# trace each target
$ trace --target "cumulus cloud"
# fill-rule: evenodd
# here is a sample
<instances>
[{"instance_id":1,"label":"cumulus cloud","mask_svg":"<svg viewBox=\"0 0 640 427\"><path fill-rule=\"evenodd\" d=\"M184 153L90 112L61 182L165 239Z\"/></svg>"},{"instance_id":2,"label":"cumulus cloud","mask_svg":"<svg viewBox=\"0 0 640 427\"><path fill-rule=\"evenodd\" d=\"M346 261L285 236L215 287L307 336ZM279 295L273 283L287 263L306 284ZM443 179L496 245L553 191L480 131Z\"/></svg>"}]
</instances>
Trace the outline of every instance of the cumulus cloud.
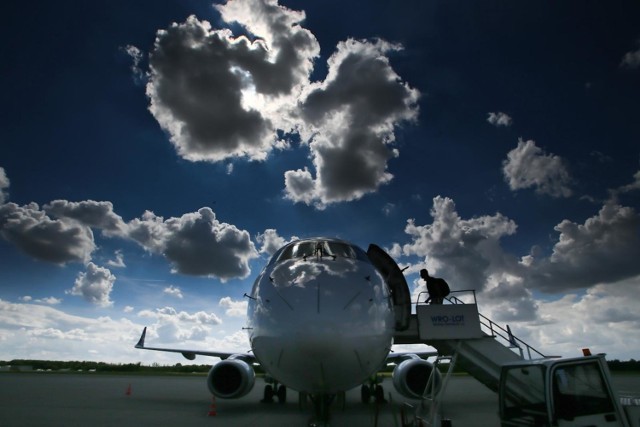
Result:
<instances>
[{"instance_id":1,"label":"cumulus cloud","mask_svg":"<svg viewBox=\"0 0 640 427\"><path fill-rule=\"evenodd\" d=\"M431 212L432 224L417 225L415 220L409 220L404 232L412 237L412 242L404 245L394 244L391 251L394 257L418 255L425 258L422 264L410 266L406 274L414 273L425 265L433 275L445 278L453 290L476 289L482 302L481 311L499 323L509 323L517 335L546 354L575 355L581 346L589 346L596 351L609 351L607 347L616 349L617 357L632 357L635 350L625 337L639 326L640 319L635 306L640 294L640 267L637 262L640 257L640 216L634 209L609 201L595 215L580 224L566 219L557 225L558 238L549 254L533 246L529 255L519 258L504 250L500 243L502 237L515 234L517 224L500 214L466 219L460 217L452 200L436 196ZM426 290L422 281L416 278L413 299Z\"/></svg>"},{"instance_id":2,"label":"cumulus cloud","mask_svg":"<svg viewBox=\"0 0 640 427\"><path fill-rule=\"evenodd\" d=\"M181 289L172 285L169 285L171 286L165 288L162 292L166 294L180 299L184 298Z\"/></svg>"},{"instance_id":3,"label":"cumulus cloud","mask_svg":"<svg viewBox=\"0 0 640 427\"><path fill-rule=\"evenodd\" d=\"M140 64L144 56L140 49L132 45L127 45L124 47L120 48L124 53L130 57L132 61L131 70L133 77L134 81L138 84L144 81L145 75L144 71L141 69Z\"/></svg>"},{"instance_id":4,"label":"cumulus cloud","mask_svg":"<svg viewBox=\"0 0 640 427\"><path fill-rule=\"evenodd\" d=\"M128 236L150 251L163 254L172 264L174 272L190 275L216 277L223 281L235 278L245 278L250 274L249 261L258 256L257 252L248 232L229 224L218 221L213 211L206 206L197 212L185 214L179 218L173 217L166 220L148 211L139 219L135 219L128 223Z\"/></svg>"},{"instance_id":5,"label":"cumulus cloud","mask_svg":"<svg viewBox=\"0 0 640 427\"><path fill-rule=\"evenodd\" d=\"M512 118L505 113L501 112L488 112L487 122L497 127L507 127L511 126L512 122Z\"/></svg>"},{"instance_id":6,"label":"cumulus cloud","mask_svg":"<svg viewBox=\"0 0 640 427\"><path fill-rule=\"evenodd\" d=\"M246 300L242 300L238 301L234 300L230 297L222 297L219 302L219 306L226 309L225 314L231 317L242 317L246 315L247 311L248 303Z\"/></svg>"},{"instance_id":7,"label":"cumulus cloud","mask_svg":"<svg viewBox=\"0 0 640 427\"><path fill-rule=\"evenodd\" d=\"M89 261L87 267L87 271L79 273L74 283L74 287L66 292L72 295L81 296L88 302L104 307L110 306L114 303L110 300L110 296L116 277L106 268L100 267Z\"/></svg>"},{"instance_id":8,"label":"cumulus cloud","mask_svg":"<svg viewBox=\"0 0 640 427\"><path fill-rule=\"evenodd\" d=\"M119 268L123 268L126 267L123 254L121 250L116 250L114 254L115 255L115 259L107 261L107 265L111 267Z\"/></svg>"},{"instance_id":9,"label":"cumulus cloud","mask_svg":"<svg viewBox=\"0 0 640 427\"><path fill-rule=\"evenodd\" d=\"M7 191L6 191L10 186L10 181L7 176L5 172L4 168L0 167L0 204L3 204L8 197Z\"/></svg>"},{"instance_id":10,"label":"cumulus cloud","mask_svg":"<svg viewBox=\"0 0 640 427\"><path fill-rule=\"evenodd\" d=\"M136 350L133 346L138 339L144 325L133 321L124 316L113 319L107 316L92 318L68 314L55 306L26 303L11 303L0 299L0 360L24 359L93 360L114 363L131 363L131 361L140 361L146 364L156 363L173 364L177 361L175 354ZM155 328L174 321L178 323L176 330L184 334L170 337L173 345L189 348L217 349L221 351L232 351L245 352L249 347L247 335L243 330L224 335L221 330L214 336L214 328L218 325L217 316L204 312L185 313L169 308L157 310L145 310L137 319L142 320L154 320L147 333L147 339L161 345L165 343L155 341L159 336ZM194 342L183 342L180 338L194 336ZM160 328L160 332L170 332L170 328ZM203 333L197 334L197 327L202 327ZM194 363L206 363L201 360Z\"/></svg>"},{"instance_id":11,"label":"cumulus cloud","mask_svg":"<svg viewBox=\"0 0 640 427\"><path fill-rule=\"evenodd\" d=\"M11 303L0 299L0 335L2 342L0 346L0 359L7 360L18 358L26 359L89 360L118 363L129 363L133 360L149 363L154 362L154 355L134 349L133 345L139 337L142 326L122 317L115 319L105 316L91 318L68 314L56 306L28 303ZM155 354L156 358L164 356Z\"/></svg>"},{"instance_id":12,"label":"cumulus cloud","mask_svg":"<svg viewBox=\"0 0 640 427\"><path fill-rule=\"evenodd\" d=\"M581 354L580 348L589 347L593 353L606 352L609 357L625 360L636 358L637 350L636 342L628 338L634 335L640 325L640 314L637 309L637 302L640 297L640 276L629 280L616 283L615 286L605 285L597 285L579 293L568 293L556 299L536 299L537 319L511 319L502 313L511 306L504 303L494 304L492 300L483 297L484 303L481 308L485 315L496 320L509 322L515 335L547 355L576 356Z\"/></svg>"},{"instance_id":13,"label":"cumulus cloud","mask_svg":"<svg viewBox=\"0 0 640 427\"><path fill-rule=\"evenodd\" d=\"M383 206L382 211L385 216L390 216L396 209L396 205L392 203L387 203Z\"/></svg>"},{"instance_id":14,"label":"cumulus cloud","mask_svg":"<svg viewBox=\"0 0 640 427\"><path fill-rule=\"evenodd\" d=\"M522 279L519 277L507 274L500 275L498 274L490 278L488 287L482 294L482 301L487 301L492 310L492 320L500 322L527 321L538 320L538 303L533 295L531 290L526 288Z\"/></svg>"},{"instance_id":15,"label":"cumulus cloud","mask_svg":"<svg viewBox=\"0 0 640 427\"><path fill-rule=\"evenodd\" d=\"M430 213L433 219L431 224L419 225L412 219L408 220L405 233L411 236L412 242L402 246L402 252L405 256L416 255L424 258L424 262L432 275L442 275L448 282L452 289L474 289L479 290L485 287L492 274L503 271L516 264L515 260L505 254L500 244L500 238L516 233L516 223L499 213L492 216L484 216L467 219L462 219L457 212L453 200L438 196L433 199L433 205Z\"/></svg>"},{"instance_id":16,"label":"cumulus cloud","mask_svg":"<svg viewBox=\"0 0 640 427\"><path fill-rule=\"evenodd\" d=\"M71 262L78 262L87 263L91 258L92 252L96 249L93 234L90 228L74 220L64 218L58 219L52 219L34 202L24 206L19 206L14 203L8 203L0 206L0 235L6 240L14 245L27 254L37 259L58 264L65 264Z\"/></svg>"},{"instance_id":17,"label":"cumulus cloud","mask_svg":"<svg viewBox=\"0 0 640 427\"><path fill-rule=\"evenodd\" d=\"M387 53L399 50L401 46L378 40L371 42L350 39L339 44L336 51L328 60L328 75L324 81L310 85L300 105L302 122L299 128L303 141L308 141L316 177L307 168L285 172L285 196L295 202L314 203L319 209L330 203L355 200L389 182L394 177L387 170L388 160L398 156L398 151L389 147L395 139L394 129L403 121L412 121L417 117L419 93L401 80L389 64Z\"/></svg>"},{"instance_id":18,"label":"cumulus cloud","mask_svg":"<svg viewBox=\"0 0 640 427\"><path fill-rule=\"evenodd\" d=\"M554 197L568 197L573 193L570 187L571 177L562 159L558 156L551 154L546 154L541 148L537 147L535 141L531 140L527 141L519 140L517 147L509 152L506 159L503 163L503 171L505 179L512 191L534 187L537 194L544 194Z\"/></svg>"},{"instance_id":19,"label":"cumulus cloud","mask_svg":"<svg viewBox=\"0 0 640 427\"><path fill-rule=\"evenodd\" d=\"M634 181L631 183L623 186L619 188L614 192L618 194L621 193L625 193L633 191L640 190L640 170L633 175Z\"/></svg>"},{"instance_id":20,"label":"cumulus cloud","mask_svg":"<svg viewBox=\"0 0 640 427\"><path fill-rule=\"evenodd\" d=\"M150 329L150 333L158 336L161 341L170 342L174 342L186 340L204 340L207 336L211 334L211 326L219 325L223 321L215 314L202 311L191 313L184 311L178 311L172 307L165 307L152 310L143 310L138 313L139 317L155 320L154 324Z\"/></svg>"},{"instance_id":21,"label":"cumulus cloud","mask_svg":"<svg viewBox=\"0 0 640 427\"><path fill-rule=\"evenodd\" d=\"M279 142L274 130L286 127L281 118L284 110L291 108L291 98L307 80L312 68L312 61L319 53L319 45L314 36L299 25L305 18L304 13L290 10L278 5L276 1L238 0L215 6L226 23L236 22L255 38L252 42L247 36L235 37L229 29L212 30L210 23L191 16L183 23L174 23L168 29L158 31L153 50L150 55L150 68L147 94L151 102L149 109L161 126L169 133L172 142L181 156L189 160L221 161L228 158L243 157L262 160Z\"/></svg>"},{"instance_id":22,"label":"cumulus cloud","mask_svg":"<svg viewBox=\"0 0 640 427\"><path fill-rule=\"evenodd\" d=\"M52 296L51 297L41 298L34 299L34 298L28 295L23 296L19 299L24 302L29 303L31 302L41 304L56 305L61 303L63 299L56 298Z\"/></svg>"},{"instance_id":23,"label":"cumulus cloud","mask_svg":"<svg viewBox=\"0 0 640 427\"><path fill-rule=\"evenodd\" d=\"M185 311L178 311L172 307L164 307L153 310L155 311L147 310L143 310L137 314L141 317L145 317L155 319L176 319L180 321L189 323L206 324L217 325L222 323L222 320L214 313L208 313L203 311L199 311L194 313L189 313Z\"/></svg>"},{"instance_id":24,"label":"cumulus cloud","mask_svg":"<svg viewBox=\"0 0 640 427\"><path fill-rule=\"evenodd\" d=\"M264 233L259 233L256 237L256 241L262 245L259 252L271 256L279 249L288 243L300 239L296 236L292 236L289 240L285 240L283 237L279 236L276 229L266 229Z\"/></svg>"},{"instance_id":25,"label":"cumulus cloud","mask_svg":"<svg viewBox=\"0 0 640 427\"><path fill-rule=\"evenodd\" d=\"M634 209L607 202L598 213L581 224L566 219L554 228L559 234L558 240L555 244L551 256L547 258L530 257L527 261L526 277L529 284L547 292L562 292L568 289L586 288L599 284L613 283L640 275L640 265L637 261L640 257L640 217Z\"/></svg>"},{"instance_id":26,"label":"cumulus cloud","mask_svg":"<svg viewBox=\"0 0 640 427\"><path fill-rule=\"evenodd\" d=\"M319 44L313 34L301 26L305 13L291 10L277 4L275 0L237 0L216 6L223 22L240 24L248 35L235 36L230 29L212 29L210 23L191 16L183 23L174 23L167 29L158 31L153 50L150 54L147 93L150 100L150 110L162 128L166 130L179 155L188 160L222 161L237 158L264 160L274 148L286 148L291 145L283 138L297 133L311 152L313 172L306 166L285 172L285 195L288 199L322 208L331 203L354 200L376 190L394 177L388 170L388 160L398 156L398 151L390 146L395 138L394 129L403 122L417 118L418 91L403 82L391 67L387 55L402 48L382 40L367 41L349 40L340 43L328 62L328 75L324 81L311 83L308 78L313 70L313 61L319 54Z\"/></svg>"},{"instance_id":27,"label":"cumulus cloud","mask_svg":"<svg viewBox=\"0 0 640 427\"><path fill-rule=\"evenodd\" d=\"M217 277L224 281L233 278L244 278L250 274L249 261L259 256L248 232L229 224L218 221L210 208L203 208L196 212L188 213L178 218L173 217L166 220L149 211L127 223L115 213L111 202L90 200L77 202L54 200L41 208L35 202L21 207L13 203L0 204L0 236L27 254L37 259L63 265L72 262L89 263L96 246L92 229L98 229L106 236L133 240L150 252L161 254L172 263L174 272L191 275ZM116 258L107 262L110 267L125 267L122 251L118 249L115 253ZM74 288L75 295L83 288ZM108 300L97 299L101 304L106 301Z\"/></svg>"},{"instance_id":28,"label":"cumulus cloud","mask_svg":"<svg viewBox=\"0 0 640 427\"><path fill-rule=\"evenodd\" d=\"M501 237L516 234L516 223L500 214L464 219L459 216L452 200L438 196L434 200L431 212L433 223L425 225L417 225L415 220L409 219L405 231L413 241L406 245L394 244L390 252L395 257L416 255L424 258L424 264L410 266L408 273L414 273L425 265L432 274L444 277L454 289L474 289L486 292L490 299L518 301L516 311L504 310L504 316L515 319L534 315L535 309L534 297L530 292L534 290L552 294L577 289L587 289L597 285L612 284L640 276L640 265L636 262L640 257L640 216L633 208L624 206L611 201L603 205L599 212L582 223L578 223L565 219L553 228L559 235L548 255L534 245L528 255L519 258L505 251L500 244ZM420 288L416 292L424 291L424 285L419 282Z\"/></svg>"}]
</instances>

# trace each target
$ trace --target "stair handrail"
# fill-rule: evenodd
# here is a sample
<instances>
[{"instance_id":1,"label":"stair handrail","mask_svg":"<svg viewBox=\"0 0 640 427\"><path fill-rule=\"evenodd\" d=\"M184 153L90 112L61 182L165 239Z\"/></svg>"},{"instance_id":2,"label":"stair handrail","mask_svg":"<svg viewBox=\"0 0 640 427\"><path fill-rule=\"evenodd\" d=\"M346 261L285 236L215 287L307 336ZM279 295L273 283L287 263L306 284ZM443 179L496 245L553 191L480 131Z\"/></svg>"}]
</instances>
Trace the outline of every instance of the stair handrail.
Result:
<instances>
[{"instance_id":1,"label":"stair handrail","mask_svg":"<svg viewBox=\"0 0 640 427\"><path fill-rule=\"evenodd\" d=\"M524 357L522 346L526 349L527 355L529 360L533 359L532 352L542 359L548 357L530 345L514 335L510 334L508 330L482 314L478 313L480 317L480 323L491 331L491 335L495 337L497 336L501 338L509 344L509 348L518 348L523 359ZM484 321L489 322L488 326Z\"/></svg>"},{"instance_id":2,"label":"stair handrail","mask_svg":"<svg viewBox=\"0 0 640 427\"><path fill-rule=\"evenodd\" d=\"M480 324L490 331L490 335L493 337L499 337L508 343L508 348L518 348L521 356L524 360L524 355L523 348L525 349L529 360L533 359L532 353L541 358L548 358L545 355L524 341L512 334L504 327L478 312L480 319ZM457 296L452 294L471 293L473 297L473 304L477 305L476 292L472 289L462 290L453 291L445 298L449 303L454 305L461 304L465 304L465 302ZM428 295L428 291L423 291L418 294L417 301L413 304L426 304L426 300L421 302L420 303L420 298L423 293Z\"/></svg>"}]
</instances>

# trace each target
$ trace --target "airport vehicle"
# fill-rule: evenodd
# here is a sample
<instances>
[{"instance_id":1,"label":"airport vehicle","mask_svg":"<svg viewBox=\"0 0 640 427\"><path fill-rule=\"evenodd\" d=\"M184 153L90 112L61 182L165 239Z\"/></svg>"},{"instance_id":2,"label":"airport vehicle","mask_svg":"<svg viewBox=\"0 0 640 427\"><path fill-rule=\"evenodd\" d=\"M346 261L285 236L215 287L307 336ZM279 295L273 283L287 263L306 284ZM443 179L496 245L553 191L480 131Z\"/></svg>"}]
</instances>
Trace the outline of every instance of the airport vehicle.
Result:
<instances>
[{"instance_id":1,"label":"airport vehicle","mask_svg":"<svg viewBox=\"0 0 640 427\"><path fill-rule=\"evenodd\" d=\"M603 354L599 355L574 358L557 359L551 358L517 362L503 366L499 390L499 409L502 426L556 426L560 427L583 426L640 427L640 406L631 405L631 397L618 399L611 383L611 377Z\"/></svg>"},{"instance_id":2,"label":"airport vehicle","mask_svg":"<svg viewBox=\"0 0 640 427\"><path fill-rule=\"evenodd\" d=\"M248 299L248 331L252 353L233 354L225 352L147 347L145 343L146 327L135 348L180 353L191 361L198 355L220 357L222 361L214 365L208 374L207 383L212 394L221 398L240 398L253 388L255 376L253 364L259 364L268 375L263 400L270 401L275 397L285 402L287 387L298 391L302 400L309 396L314 403L317 418L322 421L329 418L329 405L334 399L343 400L345 391L361 385L363 403L372 398L384 400L383 386L371 378L388 363L396 363L393 373L393 382L398 391L406 397L420 398L432 373L436 379L439 374L426 359L436 352L390 353L395 334L410 327L411 305L409 289L403 274L391 257L373 243L366 252L356 245L334 238L315 238L293 241L277 251L256 279L250 294L244 294Z\"/></svg>"}]
</instances>

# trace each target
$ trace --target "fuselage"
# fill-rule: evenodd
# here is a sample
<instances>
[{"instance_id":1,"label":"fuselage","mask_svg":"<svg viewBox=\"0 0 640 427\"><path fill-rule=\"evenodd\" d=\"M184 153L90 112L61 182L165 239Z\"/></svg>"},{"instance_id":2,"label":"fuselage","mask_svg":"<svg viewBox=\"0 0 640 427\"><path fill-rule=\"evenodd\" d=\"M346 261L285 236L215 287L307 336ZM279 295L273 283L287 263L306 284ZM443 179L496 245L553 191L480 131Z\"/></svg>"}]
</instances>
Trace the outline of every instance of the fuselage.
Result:
<instances>
[{"instance_id":1,"label":"fuselage","mask_svg":"<svg viewBox=\"0 0 640 427\"><path fill-rule=\"evenodd\" d=\"M257 278L252 291L248 309L250 343L255 357L268 374L279 382L294 390L311 393L334 393L347 390L361 384L383 366L392 344L394 331L394 314L388 287L384 279L372 264L363 250L345 241L326 238L316 238L296 241L285 246L278 251Z\"/></svg>"}]
</instances>

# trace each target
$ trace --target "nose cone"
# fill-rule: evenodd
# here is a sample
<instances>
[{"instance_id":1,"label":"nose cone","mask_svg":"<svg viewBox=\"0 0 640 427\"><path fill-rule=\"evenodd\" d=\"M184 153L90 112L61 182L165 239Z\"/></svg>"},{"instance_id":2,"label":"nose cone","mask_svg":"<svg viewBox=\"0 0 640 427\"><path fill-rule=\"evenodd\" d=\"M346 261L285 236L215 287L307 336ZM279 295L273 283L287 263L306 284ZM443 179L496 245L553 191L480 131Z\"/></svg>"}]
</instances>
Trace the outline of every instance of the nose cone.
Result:
<instances>
[{"instance_id":1,"label":"nose cone","mask_svg":"<svg viewBox=\"0 0 640 427\"><path fill-rule=\"evenodd\" d=\"M318 322L308 321L303 324L297 330L294 336L295 345L301 356L310 358L314 360L327 360L335 352L337 348L345 348L344 336L336 323L328 321L326 322Z\"/></svg>"},{"instance_id":2,"label":"nose cone","mask_svg":"<svg viewBox=\"0 0 640 427\"><path fill-rule=\"evenodd\" d=\"M274 268L269 276L264 278L258 293L251 340L255 355L270 375L295 390L313 392L334 392L351 388L359 384L381 367L390 347L393 333L393 315L384 283L371 265L357 260L338 259L308 261L300 259L281 263Z\"/></svg>"}]
</instances>

